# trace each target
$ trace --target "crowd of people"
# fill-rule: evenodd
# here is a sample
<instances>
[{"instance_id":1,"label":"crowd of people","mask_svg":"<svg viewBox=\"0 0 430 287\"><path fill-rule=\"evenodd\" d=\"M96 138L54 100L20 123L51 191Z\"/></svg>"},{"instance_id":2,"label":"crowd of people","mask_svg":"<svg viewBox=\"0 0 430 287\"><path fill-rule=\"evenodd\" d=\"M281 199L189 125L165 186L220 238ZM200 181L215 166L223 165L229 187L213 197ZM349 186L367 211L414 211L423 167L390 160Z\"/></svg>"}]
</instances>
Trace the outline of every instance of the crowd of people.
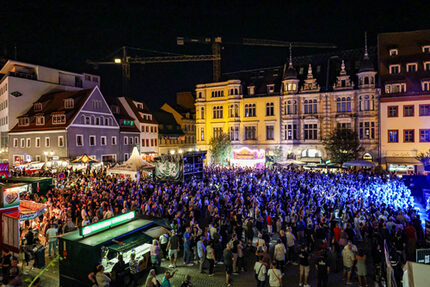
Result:
<instances>
[{"instance_id":1,"label":"crowd of people","mask_svg":"<svg viewBox=\"0 0 430 287\"><path fill-rule=\"evenodd\" d=\"M161 283L154 279L163 257L170 261L169 268L177 268L177 257L183 255L182 269L198 263L200 272L205 272L208 265L208 276L213 276L216 264L222 262L225 269L225 284L231 286L234 277L248 268L246 262L255 261L254 270L257 286L282 286L283 277L289 265L299 265L300 286L309 286L309 270L316 270L319 286L327 286L329 272L337 272L343 269L346 284L351 284L354 275L362 286L367 285L367 267L372 264L372 277L377 283L383 279L384 245L389 249L397 281L402 277L401 265L407 260L414 260L416 247L423 244L424 234L410 191L398 178L388 175L378 175L367 172L345 172L329 173L289 169L214 168L205 169L204 180L181 183L158 182L151 179L142 180L138 183L127 179L108 176L102 171L93 174L67 171L64 179L58 179L57 186L41 197L36 192L23 197L47 204L47 210L42 217L32 222L23 233L31 232L49 244L49 255L56 255L56 236L86 225L133 210L145 215L170 219L172 234L163 236L151 246L151 260L153 268L148 276L146 286L169 286L169 280L176 271L168 270ZM103 271L98 270L92 279L101 286L116 285L101 275ZM183 282L191 287L189 278Z\"/></svg>"}]
</instances>

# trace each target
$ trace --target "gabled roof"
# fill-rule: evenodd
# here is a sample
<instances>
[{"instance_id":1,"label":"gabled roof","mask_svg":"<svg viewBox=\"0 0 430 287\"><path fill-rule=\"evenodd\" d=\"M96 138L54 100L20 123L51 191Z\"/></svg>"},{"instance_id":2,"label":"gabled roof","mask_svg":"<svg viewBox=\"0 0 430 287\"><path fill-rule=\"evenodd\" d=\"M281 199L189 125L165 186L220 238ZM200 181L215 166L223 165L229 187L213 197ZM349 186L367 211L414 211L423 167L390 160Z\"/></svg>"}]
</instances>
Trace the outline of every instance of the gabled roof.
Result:
<instances>
[{"instance_id":1,"label":"gabled roof","mask_svg":"<svg viewBox=\"0 0 430 287\"><path fill-rule=\"evenodd\" d=\"M42 104L42 111L34 111L34 104L27 112L17 118L29 117L30 122L28 126L18 126L18 123L10 132L18 132L42 130L50 130L65 129L73 120L82 108L84 104L89 97L98 87L97 86L92 89L88 89L76 91L67 91L48 93L41 96L35 103L39 103ZM52 124L52 116L55 114L65 114L66 118L66 122L63 124ZM70 109L66 109L64 103L66 99L74 99L74 106ZM45 116L45 125L36 125L36 116Z\"/></svg>"},{"instance_id":2,"label":"gabled roof","mask_svg":"<svg viewBox=\"0 0 430 287\"><path fill-rule=\"evenodd\" d=\"M138 103L142 104L142 109L139 109L135 104L131 98L125 97L125 99L132 110L136 117L140 123L150 123L155 124L158 122L152 116L152 120L144 119L141 115L140 113L151 114L152 114L148 107L147 107L145 103L141 102Z\"/></svg>"},{"instance_id":3,"label":"gabled roof","mask_svg":"<svg viewBox=\"0 0 430 287\"><path fill-rule=\"evenodd\" d=\"M110 97L105 99L110 108L113 104L114 105L119 107L119 113L114 113L112 110L112 113L114 116L120 127L120 131L129 132L140 132L135 123L135 122L134 118L130 116L127 112L119 99L115 97ZM133 126L125 126L121 125L121 124L123 120L132 121L134 122Z\"/></svg>"},{"instance_id":4,"label":"gabled roof","mask_svg":"<svg viewBox=\"0 0 430 287\"><path fill-rule=\"evenodd\" d=\"M160 110L154 113L153 114L159 124L158 131L159 135L162 136L184 136L184 133L172 114L164 111L160 109Z\"/></svg>"}]
</instances>

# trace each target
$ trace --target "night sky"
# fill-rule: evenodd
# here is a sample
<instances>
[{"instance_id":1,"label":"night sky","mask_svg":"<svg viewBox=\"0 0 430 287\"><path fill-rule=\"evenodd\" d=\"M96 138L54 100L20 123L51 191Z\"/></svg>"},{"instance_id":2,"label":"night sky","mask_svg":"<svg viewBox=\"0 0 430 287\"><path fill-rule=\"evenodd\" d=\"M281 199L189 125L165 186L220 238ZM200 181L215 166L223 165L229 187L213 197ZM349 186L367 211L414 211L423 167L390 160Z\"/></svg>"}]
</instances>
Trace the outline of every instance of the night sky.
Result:
<instances>
[{"instance_id":1,"label":"night sky","mask_svg":"<svg viewBox=\"0 0 430 287\"><path fill-rule=\"evenodd\" d=\"M102 66L96 70L86 64L86 60L113 60L105 57L123 45L153 50L187 54L211 54L210 46L194 45L176 46L176 36L220 36L224 39L260 38L289 41L328 42L336 44L340 49L362 47L364 31L368 31L369 45L376 45L376 33L413 30L430 28L430 16L422 1L381 1L282 1L271 3L264 1L253 2L227 1L138 1L142 4L117 3L112 1L59 1L44 1L44 7L36 1L3 1L0 11L0 57L13 59L16 44L18 60L78 72L87 72L102 75L102 92L108 96L121 96L121 66ZM176 91L192 91L197 83L210 82L212 78L212 62L139 65L131 66L131 97L145 101L154 110L164 102L174 102ZM233 46L226 45L222 53L222 71L228 72L244 69L282 65L288 57L288 49L276 48ZM309 51L297 49L294 54L321 52L325 50ZM158 55L146 51L138 56L153 56Z\"/></svg>"}]
</instances>

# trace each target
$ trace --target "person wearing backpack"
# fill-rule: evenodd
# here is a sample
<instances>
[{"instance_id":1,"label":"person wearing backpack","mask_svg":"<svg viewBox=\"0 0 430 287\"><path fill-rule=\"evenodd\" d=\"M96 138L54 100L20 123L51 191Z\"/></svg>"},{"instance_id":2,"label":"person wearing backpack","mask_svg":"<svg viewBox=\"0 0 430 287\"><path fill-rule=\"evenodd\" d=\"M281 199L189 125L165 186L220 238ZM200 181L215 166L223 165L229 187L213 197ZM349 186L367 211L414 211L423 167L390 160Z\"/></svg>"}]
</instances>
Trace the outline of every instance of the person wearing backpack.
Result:
<instances>
[{"instance_id":1,"label":"person wearing backpack","mask_svg":"<svg viewBox=\"0 0 430 287\"><path fill-rule=\"evenodd\" d=\"M266 266L261 258L260 260L256 262L254 266L255 278L257 282L257 287L264 287L266 278L267 270Z\"/></svg>"}]
</instances>

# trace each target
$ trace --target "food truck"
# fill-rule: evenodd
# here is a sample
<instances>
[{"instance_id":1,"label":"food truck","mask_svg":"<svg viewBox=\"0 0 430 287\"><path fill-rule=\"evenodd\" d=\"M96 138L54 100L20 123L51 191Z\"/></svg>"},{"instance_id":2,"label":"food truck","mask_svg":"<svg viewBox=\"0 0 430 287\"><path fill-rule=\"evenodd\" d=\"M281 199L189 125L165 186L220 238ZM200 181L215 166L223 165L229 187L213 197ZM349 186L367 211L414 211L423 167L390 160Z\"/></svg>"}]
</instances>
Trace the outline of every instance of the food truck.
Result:
<instances>
[{"instance_id":1,"label":"food truck","mask_svg":"<svg viewBox=\"0 0 430 287\"><path fill-rule=\"evenodd\" d=\"M103 265L106 272L110 272L115 264L118 260L118 255L122 254L126 265L130 260L130 255L135 252L136 258L139 262L141 271L147 268L149 260L150 245L153 239L159 238L161 235L169 232L169 226L165 224L163 220L159 219L147 218L139 216L133 211L126 213L89 225L82 227L75 231L70 232L59 237L59 253L63 257L59 264L60 274L60 286L89 286L91 283L88 278L88 274L94 271L95 267L99 264Z\"/></svg>"}]
</instances>

